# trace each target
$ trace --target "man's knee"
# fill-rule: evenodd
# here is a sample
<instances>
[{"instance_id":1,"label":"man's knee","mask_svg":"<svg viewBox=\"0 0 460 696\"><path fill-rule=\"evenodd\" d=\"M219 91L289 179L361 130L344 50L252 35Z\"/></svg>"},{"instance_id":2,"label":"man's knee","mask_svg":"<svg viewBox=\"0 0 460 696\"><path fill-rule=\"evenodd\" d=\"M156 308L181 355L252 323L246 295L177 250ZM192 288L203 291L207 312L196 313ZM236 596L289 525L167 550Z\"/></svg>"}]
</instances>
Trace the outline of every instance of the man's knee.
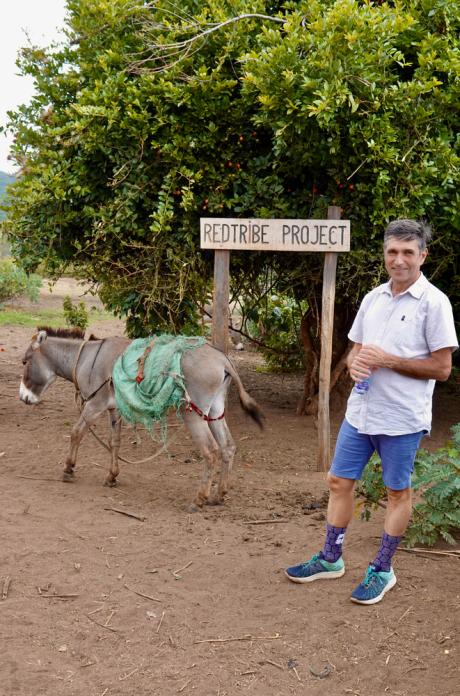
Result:
<instances>
[{"instance_id":1,"label":"man's knee","mask_svg":"<svg viewBox=\"0 0 460 696\"><path fill-rule=\"evenodd\" d=\"M330 492L334 494L348 494L354 490L355 480L336 476L335 474L328 473L327 480Z\"/></svg>"},{"instance_id":2,"label":"man's knee","mask_svg":"<svg viewBox=\"0 0 460 696\"><path fill-rule=\"evenodd\" d=\"M412 498L412 490L409 486L408 488L398 490L389 488L387 488L387 492L388 502L394 504L410 502Z\"/></svg>"}]
</instances>

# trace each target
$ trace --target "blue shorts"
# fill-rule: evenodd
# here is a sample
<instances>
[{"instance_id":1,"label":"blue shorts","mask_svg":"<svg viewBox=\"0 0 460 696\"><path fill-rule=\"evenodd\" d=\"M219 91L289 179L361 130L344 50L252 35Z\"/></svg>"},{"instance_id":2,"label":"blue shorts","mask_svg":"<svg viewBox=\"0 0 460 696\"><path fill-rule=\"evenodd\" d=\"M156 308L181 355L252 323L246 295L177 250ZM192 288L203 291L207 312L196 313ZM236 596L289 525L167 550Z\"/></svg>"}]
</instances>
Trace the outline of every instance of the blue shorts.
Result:
<instances>
[{"instance_id":1,"label":"blue shorts","mask_svg":"<svg viewBox=\"0 0 460 696\"><path fill-rule=\"evenodd\" d=\"M410 487L416 452L426 431L396 436L382 435L369 435L360 433L344 419L338 435L335 451L330 473L338 477L356 480L361 478L363 471L375 450L381 458L383 480L386 487L395 490L402 490Z\"/></svg>"}]
</instances>

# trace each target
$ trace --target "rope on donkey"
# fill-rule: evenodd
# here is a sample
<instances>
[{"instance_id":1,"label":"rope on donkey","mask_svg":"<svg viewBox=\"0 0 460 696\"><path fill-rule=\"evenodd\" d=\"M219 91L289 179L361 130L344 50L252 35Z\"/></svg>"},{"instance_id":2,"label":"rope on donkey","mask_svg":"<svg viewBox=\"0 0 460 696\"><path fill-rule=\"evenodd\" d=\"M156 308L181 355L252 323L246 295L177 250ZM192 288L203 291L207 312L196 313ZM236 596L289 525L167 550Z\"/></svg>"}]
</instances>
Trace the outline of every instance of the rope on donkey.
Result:
<instances>
[{"instance_id":1,"label":"rope on donkey","mask_svg":"<svg viewBox=\"0 0 460 696\"><path fill-rule=\"evenodd\" d=\"M173 439L168 442L164 442L162 446L152 455L146 458L139 460L130 460L125 458L119 454L118 457L119 460L130 465L137 465L146 463L155 459L159 456L165 451L166 451L168 446L174 442L177 438L180 432L177 432ZM107 451L112 452L111 447L98 436L91 426L89 426L89 431L95 438Z\"/></svg>"},{"instance_id":2,"label":"rope on donkey","mask_svg":"<svg viewBox=\"0 0 460 696\"><path fill-rule=\"evenodd\" d=\"M141 357L137 358L138 370L135 379L138 385L144 380L145 376L144 369L145 371L145 362L148 356L153 349L155 342L154 338L145 349Z\"/></svg>"},{"instance_id":3,"label":"rope on donkey","mask_svg":"<svg viewBox=\"0 0 460 696\"><path fill-rule=\"evenodd\" d=\"M133 460L127 459L118 453L119 460L130 465L137 465L146 463L155 459L165 451L167 451L168 446L175 442L179 434L179 432L168 442L163 442L162 446L152 455L146 458L139 460ZM109 444L99 437L92 427L88 423L88 430L98 442L101 446L102 445L110 454L112 450ZM81 416L84 404L91 398L83 399L80 391L76 388L75 395L75 402L79 410ZM175 427L175 425L173 426L169 425L169 427ZM107 383L107 381L102 384Z\"/></svg>"}]
</instances>

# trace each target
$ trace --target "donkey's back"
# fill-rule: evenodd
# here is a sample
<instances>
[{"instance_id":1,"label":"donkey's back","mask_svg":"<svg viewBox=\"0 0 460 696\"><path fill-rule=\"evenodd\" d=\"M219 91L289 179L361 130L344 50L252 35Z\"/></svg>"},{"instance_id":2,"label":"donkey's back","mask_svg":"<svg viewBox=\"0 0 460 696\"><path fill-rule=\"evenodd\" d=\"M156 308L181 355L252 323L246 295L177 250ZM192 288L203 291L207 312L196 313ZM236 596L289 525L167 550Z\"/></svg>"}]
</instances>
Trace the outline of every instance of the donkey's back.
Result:
<instances>
[{"instance_id":1,"label":"donkey's back","mask_svg":"<svg viewBox=\"0 0 460 696\"><path fill-rule=\"evenodd\" d=\"M118 358L127 348L130 344L132 340L122 337L115 336L103 339L93 339L93 337L85 344L76 366L76 386L80 392L84 399L93 393L94 389L98 388L103 382L109 383L111 381L114 364Z\"/></svg>"}]
</instances>

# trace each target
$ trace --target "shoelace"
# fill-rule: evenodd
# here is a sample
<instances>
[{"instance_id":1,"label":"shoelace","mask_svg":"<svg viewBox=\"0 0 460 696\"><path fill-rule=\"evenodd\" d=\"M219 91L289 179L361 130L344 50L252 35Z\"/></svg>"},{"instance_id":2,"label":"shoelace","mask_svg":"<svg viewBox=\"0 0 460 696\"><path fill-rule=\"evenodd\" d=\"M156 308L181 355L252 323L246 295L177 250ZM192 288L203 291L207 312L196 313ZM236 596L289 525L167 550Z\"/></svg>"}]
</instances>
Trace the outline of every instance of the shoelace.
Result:
<instances>
[{"instance_id":1,"label":"shoelace","mask_svg":"<svg viewBox=\"0 0 460 696\"><path fill-rule=\"evenodd\" d=\"M368 587L371 582L373 578L377 576L377 571L376 571L371 567L369 567L366 572L365 578L363 582L364 586Z\"/></svg>"},{"instance_id":2,"label":"shoelace","mask_svg":"<svg viewBox=\"0 0 460 696\"><path fill-rule=\"evenodd\" d=\"M308 561L306 562L301 564L303 568L307 568L311 566L310 565L318 560L319 556L319 554L316 554L312 556L312 558Z\"/></svg>"}]
</instances>

